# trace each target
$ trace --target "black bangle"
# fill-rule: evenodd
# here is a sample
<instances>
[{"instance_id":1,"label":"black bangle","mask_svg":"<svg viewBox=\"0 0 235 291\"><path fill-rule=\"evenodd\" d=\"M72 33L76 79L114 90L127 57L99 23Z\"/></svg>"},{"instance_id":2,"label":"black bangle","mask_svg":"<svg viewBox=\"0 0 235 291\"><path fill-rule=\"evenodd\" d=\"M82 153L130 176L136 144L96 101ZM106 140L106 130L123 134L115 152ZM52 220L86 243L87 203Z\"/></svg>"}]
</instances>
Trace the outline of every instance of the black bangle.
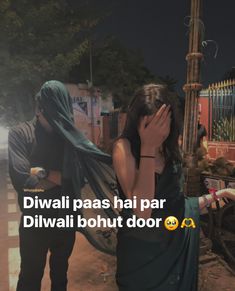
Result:
<instances>
[{"instance_id":1,"label":"black bangle","mask_svg":"<svg viewBox=\"0 0 235 291\"><path fill-rule=\"evenodd\" d=\"M155 160L155 156L147 155L141 155L140 158L154 158Z\"/></svg>"}]
</instances>

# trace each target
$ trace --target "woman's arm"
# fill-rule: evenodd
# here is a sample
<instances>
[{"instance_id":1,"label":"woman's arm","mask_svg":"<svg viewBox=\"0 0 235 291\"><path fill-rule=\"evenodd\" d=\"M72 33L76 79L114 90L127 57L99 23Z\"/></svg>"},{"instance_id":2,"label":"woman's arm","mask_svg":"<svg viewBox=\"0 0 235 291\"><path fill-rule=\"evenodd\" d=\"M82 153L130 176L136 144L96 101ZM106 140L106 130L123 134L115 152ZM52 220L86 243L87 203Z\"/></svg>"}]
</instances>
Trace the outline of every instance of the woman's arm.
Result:
<instances>
[{"instance_id":1,"label":"woman's arm","mask_svg":"<svg viewBox=\"0 0 235 291\"><path fill-rule=\"evenodd\" d=\"M207 206L209 205L207 204L211 205L214 201L215 203L215 201L212 195L210 194L205 194L207 195L202 195L206 198L200 197L199 198L199 209L201 210L201 214L203 214L205 210L203 209Z\"/></svg>"},{"instance_id":2,"label":"woman's arm","mask_svg":"<svg viewBox=\"0 0 235 291\"><path fill-rule=\"evenodd\" d=\"M227 189L223 189L216 191L216 196L220 199L224 198L228 198L232 200L235 200L235 189L229 188L225 188ZM207 204L211 205L211 203L215 202L215 200L212 194L203 195L205 196L205 198L201 197L199 197L199 206L200 210L201 210L208 205Z\"/></svg>"},{"instance_id":3,"label":"woman's arm","mask_svg":"<svg viewBox=\"0 0 235 291\"><path fill-rule=\"evenodd\" d=\"M139 199L153 199L155 191L155 158L144 158L140 159L139 169L137 171L135 160L131 152L129 140L125 139L120 139L114 144L113 151L113 165L119 182L121 186L124 193L128 199L132 199L135 195L137 199L137 208L132 210L138 217L147 218L151 216L151 208L147 209L144 211L140 211L140 203ZM155 155L155 149L145 147L141 147L141 155Z\"/></svg>"},{"instance_id":4,"label":"woman's arm","mask_svg":"<svg viewBox=\"0 0 235 291\"><path fill-rule=\"evenodd\" d=\"M135 195L137 199L137 208L133 210L136 215L145 219L151 217L152 209L150 208L143 211L140 210L140 199L145 199L152 200L155 195L155 154L169 134L170 128L170 117L169 106L163 105L157 112L148 125L146 116L141 120L138 128L141 141L140 160L139 169L137 170L135 159L132 154L130 144L127 139L119 139L115 144L113 148L113 163L116 174L122 189L127 198L132 199Z\"/></svg>"}]
</instances>

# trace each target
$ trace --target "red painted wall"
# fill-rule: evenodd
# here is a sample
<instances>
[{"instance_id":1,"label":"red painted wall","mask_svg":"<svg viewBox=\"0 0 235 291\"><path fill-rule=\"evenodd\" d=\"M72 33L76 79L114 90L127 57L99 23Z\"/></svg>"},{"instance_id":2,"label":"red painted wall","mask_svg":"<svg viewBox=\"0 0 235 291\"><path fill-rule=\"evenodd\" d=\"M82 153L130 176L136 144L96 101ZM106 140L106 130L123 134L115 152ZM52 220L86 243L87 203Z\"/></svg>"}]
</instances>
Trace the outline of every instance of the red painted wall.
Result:
<instances>
[{"instance_id":1,"label":"red painted wall","mask_svg":"<svg viewBox=\"0 0 235 291\"><path fill-rule=\"evenodd\" d=\"M213 159L217 159L217 158L222 156L224 157L234 164L235 164L235 143L233 142L222 142L210 141L210 137L209 134L211 131L212 126L212 122L209 118L209 100L208 96L200 96L199 101L199 109L201 113L201 115L200 119L202 124L206 127L207 133L208 134L206 138L208 141L208 153L210 158ZM211 107L210 110L212 109Z\"/></svg>"},{"instance_id":2,"label":"red painted wall","mask_svg":"<svg viewBox=\"0 0 235 291\"><path fill-rule=\"evenodd\" d=\"M209 134L209 99L206 97L200 97L199 100L199 111L201 112L200 119L201 123L205 126L206 129L208 134Z\"/></svg>"}]
</instances>

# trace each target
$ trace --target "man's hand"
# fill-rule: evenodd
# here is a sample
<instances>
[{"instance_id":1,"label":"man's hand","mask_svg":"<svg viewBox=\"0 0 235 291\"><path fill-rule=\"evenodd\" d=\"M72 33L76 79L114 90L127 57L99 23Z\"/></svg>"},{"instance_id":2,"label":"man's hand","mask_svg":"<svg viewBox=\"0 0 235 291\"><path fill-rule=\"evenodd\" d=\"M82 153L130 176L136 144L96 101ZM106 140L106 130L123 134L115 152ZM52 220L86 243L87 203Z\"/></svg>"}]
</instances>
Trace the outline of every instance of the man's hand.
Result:
<instances>
[{"instance_id":1,"label":"man's hand","mask_svg":"<svg viewBox=\"0 0 235 291\"><path fill-rule=\"evenodd\" d=\"M59 185L60 187L61 183L61 172L52 170L50 170L44 179L43 177L36 186L36 188L38 188L46 190L50 189ZM30 174L33 175L37 176L40 178L40 174L44 169L40 167L34 167L30 169Z\"/></svg>"}]
</instances>

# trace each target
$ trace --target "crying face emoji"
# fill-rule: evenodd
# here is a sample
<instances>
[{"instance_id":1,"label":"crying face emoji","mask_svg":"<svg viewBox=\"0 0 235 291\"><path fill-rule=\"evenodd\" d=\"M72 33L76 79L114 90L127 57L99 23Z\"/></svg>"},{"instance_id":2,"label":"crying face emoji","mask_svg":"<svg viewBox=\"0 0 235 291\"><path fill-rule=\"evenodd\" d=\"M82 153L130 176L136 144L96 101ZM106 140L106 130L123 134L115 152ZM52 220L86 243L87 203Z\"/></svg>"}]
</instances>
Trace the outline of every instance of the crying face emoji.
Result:
<instances>
[{"instance_id":1,"label":"crying face emoji","mask_svg":"<svg viewBox=\"0 0 235 291\"><path fill-rule=\"evenodd\" d=\"M170 216L166 218L164 222L164 225L167 230L171 231L175 230L178 227L179 223L177 218L173 216Z\"/></svg>"}]
</instances>

